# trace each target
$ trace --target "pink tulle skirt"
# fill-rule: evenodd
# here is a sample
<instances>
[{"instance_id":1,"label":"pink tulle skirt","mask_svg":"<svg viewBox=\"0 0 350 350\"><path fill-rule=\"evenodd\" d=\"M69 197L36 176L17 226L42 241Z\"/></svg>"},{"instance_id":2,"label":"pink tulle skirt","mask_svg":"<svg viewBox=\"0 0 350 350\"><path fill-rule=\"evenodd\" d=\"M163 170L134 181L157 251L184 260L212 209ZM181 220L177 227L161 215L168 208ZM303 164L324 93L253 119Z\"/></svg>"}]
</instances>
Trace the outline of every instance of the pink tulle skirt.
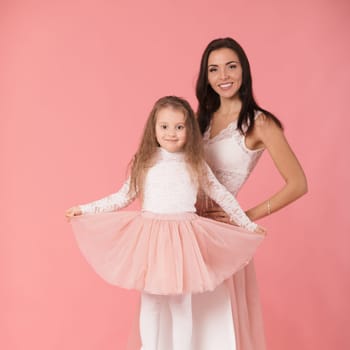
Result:
<instances>
[{"instance_id":1,"label":"pink tulle skirt","mask_svg":"<svg viewBox=\"0 0 350 350\"><path fill-rule=\"evenodd\" d=\"M263 239L262 235L250 232L242 228L201 217L193 213L167 214L157 214L148 212L132 211L119 211L119 212L91 214L75 217L71 221L73 230L81 251L98 275L111 284L128 289L133 289L159 295L169 295L189 293L199 293L213 290L225 280L249 263L259 245Z\"/></svg>"}]
</instances>

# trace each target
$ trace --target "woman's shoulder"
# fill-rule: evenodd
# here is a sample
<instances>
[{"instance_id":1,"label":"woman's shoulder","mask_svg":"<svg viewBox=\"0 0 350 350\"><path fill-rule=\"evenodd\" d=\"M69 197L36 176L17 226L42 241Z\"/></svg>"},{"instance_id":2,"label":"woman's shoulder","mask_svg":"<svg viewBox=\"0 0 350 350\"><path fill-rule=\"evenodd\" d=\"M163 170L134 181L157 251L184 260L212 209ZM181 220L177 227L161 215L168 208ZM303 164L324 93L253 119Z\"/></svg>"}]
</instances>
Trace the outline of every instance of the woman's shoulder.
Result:
<instances>
[{"instance_id":1,"label":"woman's shoulder","mask_svg":"<svg viewBox=\"0 0 350 350\"><path fill-rule=\"evenodd\" d=\"M279 137L283 135L283 129L282 125L278 119L272 115L267 112L263 111L258 111L255 115L254 127L253 128L252 133L256 138L264 143L269 139Z\"/></svg>"},{"instance_id":2,"label":"woman's shoulder","mask_svg":"<svg viewBox=\"0 0 350 350\"><path fill-rule=\"evenodd\" d=\"M278 129L283 130L283 127L281 122L272 114L266 111L262 110L259 110L255 111L254 123L254 127L258 129L263 131L277 128Z\"/></svg>"}]
</instances>

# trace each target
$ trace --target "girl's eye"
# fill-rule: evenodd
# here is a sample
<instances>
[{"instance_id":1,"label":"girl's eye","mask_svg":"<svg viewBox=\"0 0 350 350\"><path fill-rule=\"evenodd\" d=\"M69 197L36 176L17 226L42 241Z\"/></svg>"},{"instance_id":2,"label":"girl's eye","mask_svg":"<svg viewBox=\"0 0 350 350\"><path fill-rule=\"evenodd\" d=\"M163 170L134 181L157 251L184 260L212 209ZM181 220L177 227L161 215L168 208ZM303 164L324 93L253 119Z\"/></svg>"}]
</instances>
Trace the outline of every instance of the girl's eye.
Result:
<instances>
[{"instance_id":1,"label":"girl's eye","mask_svg":"<svg viewBox=\"0 0 350 350\"><path fill-rule=\"evenodd\" d=\"M177 130L182 130L186 127L183 125L179 125L178 127L177 125Z\"/></svg>"},{"instance_id":2,"label":"girl's eye","mask_svg":"<svg viewBox=\"0 0 350 350\"><path fill-rule=\"evenodd\" d=\"M168 128L167 127L166 125L160 125L160 128L164 130Z\"/></svg>"}]
</instances>

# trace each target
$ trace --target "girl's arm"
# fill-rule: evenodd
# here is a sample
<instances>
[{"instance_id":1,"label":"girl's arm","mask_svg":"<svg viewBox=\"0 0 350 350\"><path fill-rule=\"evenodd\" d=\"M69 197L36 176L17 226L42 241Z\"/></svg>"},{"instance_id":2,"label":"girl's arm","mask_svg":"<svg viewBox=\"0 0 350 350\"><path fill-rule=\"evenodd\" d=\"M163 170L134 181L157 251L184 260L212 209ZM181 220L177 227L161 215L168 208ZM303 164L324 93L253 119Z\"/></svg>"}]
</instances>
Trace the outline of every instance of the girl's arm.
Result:
<instances>
[{"instance_id":1,"label":"girl's arm","mask_svg":"<svg viewBox=\"0 0 350 350\"><path fill-rule=\"evenodd\" d=\"M136 193L129 194L130 182L130 177L123 185L118 192L115 193L96 201L86 204L77 206L71 208L66 211L66 216L68 219L74 216L91 213L109 212L118 210L123 208L130 204L136 197Z\"/></svg>"},{"instance_id":2,"label":"girl's arm","mask_svg":"<svg viewBox=\"0 0 350 350\"><path fill-rule=\"evenodd\" d=\"M202 185L204 192L220 206L226 212L229 217L230 221L251 231L255 231L259 229L258 225L252 222L242 209L235 198L217 179L207 164L205 164L205 169L206 177L205 181Z\"/></svg>"},{"instance_id":3,"label":"girl's arm","mask_svg":"<svg viewBox=\"0 0 350 350\"><path fill-rule=\"evenodd\" d=\"M270 119L261 114L256 120L253 131L252 136L256 140L267 149L277 169L285 181L285 185L276 193L268 199L247 211L247 215L253 220L257 220L278 210L284 207L303 195L307 192L307 180L300 164L288 143L282 130Z\"/></svg>"}]
</instances>

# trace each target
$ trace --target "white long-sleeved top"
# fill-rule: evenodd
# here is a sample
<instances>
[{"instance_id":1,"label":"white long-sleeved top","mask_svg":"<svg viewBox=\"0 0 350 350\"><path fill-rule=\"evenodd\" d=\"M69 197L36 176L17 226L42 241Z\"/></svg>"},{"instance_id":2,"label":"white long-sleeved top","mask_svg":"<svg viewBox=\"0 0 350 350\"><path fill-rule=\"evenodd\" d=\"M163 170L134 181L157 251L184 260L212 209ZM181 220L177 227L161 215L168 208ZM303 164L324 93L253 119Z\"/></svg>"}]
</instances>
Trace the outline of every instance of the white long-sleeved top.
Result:
<instances>
[{"instance_id":1,"label":"white long-sleeved top","mask_svg":"<svg viewBox=\"0 0 350 350\"><path fill-rule=\"evenodd\" d=\"M173 153L169 152L159 147L155 163L148 171L145 178L142 211L146 211L163 214L187 212L196 212L195 206L198 190L198 185L193 182L185 160L185 156L183 152ZM237 201L234 197L216 178L210 169L206 164L208 180L203 188L206 195L214 200L229 216L232 221L241 226L253 232L257 225L250 220L239 205ZM129 193L130 183L130 177L123 185L119 191L101 199L84 205L79 205L83 214L113 211L121 209L130 204L136 197L137 193Z\"/></svg>"}]
</instances>

